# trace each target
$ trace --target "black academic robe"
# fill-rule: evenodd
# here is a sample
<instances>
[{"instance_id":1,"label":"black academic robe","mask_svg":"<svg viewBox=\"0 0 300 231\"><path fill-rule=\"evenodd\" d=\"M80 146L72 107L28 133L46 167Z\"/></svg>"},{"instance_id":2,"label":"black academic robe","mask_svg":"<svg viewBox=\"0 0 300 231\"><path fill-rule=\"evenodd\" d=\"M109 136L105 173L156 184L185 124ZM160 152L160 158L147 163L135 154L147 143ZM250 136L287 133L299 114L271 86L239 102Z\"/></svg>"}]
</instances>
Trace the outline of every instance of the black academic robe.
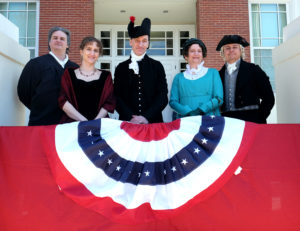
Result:
<instances>
[{"instance_id":1,"label":"black academic robe","mask_svg":"<svg viewBox=\"0 0 300 231\"><path fill-rule=\"evenodd\" d=\"M119 120L131 121L132 115L142 115L151 123L163 122L162 115L162 111L166 106L168 102L168 98L167 94L168 92L166 78L164 69L161 63L145 55L143 59L138 62L139 68L139 75L134 74L133 70L129 69L130 59L123 62L118 65L115 71L114 86L114 91L117 101L116 109L119 114Z\"/></svg>"},{"instance_id":2,"label":"black academic robe","mask_svg":"<svg viewBox=\"0 0 300 231\"><path fill-rule=\"evenodd\" d=\"M79 67L76 63L72 62L69 60L66 64L64 68L58 63L52 55L47 54L42 56L32 59L26 64L21 74L18 84L17 89L19 98L22 103L30 110L29 125L47 125L58 124L62 116L62 112L58 105L58 98L60 90L61 84L61 77L65 69L71 67Z\"/></svg>"},{"instance_id":3,"label":"black academic robe","mask_svg":"<svg viewBox=\"0 0 300 231\"><path fill-rule=\"evenodd\" d=\"M258 123L266 123L266 120L270 113L275 101L274 96L270 82L269 78L263 70L259 66L252 63L245 62L244 60L241 60L236 82L235 101L235 107L238 108L251 105L257 105L259 106L258 110L240 111L229 112L225 112L225 101L223 104L222 109L222 115L235 118ZM225 75L226 65L224 65L219 72L221 77L222 82L224 87L224 96L225 94Z\"/></svg>"}]
</instances>

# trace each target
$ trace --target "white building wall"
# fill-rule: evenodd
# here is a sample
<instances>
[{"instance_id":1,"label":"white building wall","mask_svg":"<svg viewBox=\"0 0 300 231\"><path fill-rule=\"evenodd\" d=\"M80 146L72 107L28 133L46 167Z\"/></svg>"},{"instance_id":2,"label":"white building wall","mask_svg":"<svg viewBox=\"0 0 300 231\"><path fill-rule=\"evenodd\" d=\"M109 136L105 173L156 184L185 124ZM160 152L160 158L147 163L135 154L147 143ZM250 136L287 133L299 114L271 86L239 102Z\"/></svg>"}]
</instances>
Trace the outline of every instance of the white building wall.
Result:
<instances>
[{"instance_id":1,"label":"white building wall","mask_svg":"<svg viewBox=\"0 0 300 231\"><path fill-rule=\"evenodd\" d=\"M289 26L284 28L283 38L284 42L287 38L292 36L295 35L300 28L299 25L290 25L296 18L300 16L300 0L248 0L249 4L249 12L251 12L250 9L250 3L254 3L275 4L273 3L282 4L287 4L287 7L288 17L287 19L288 25ZM271 112L271 113L267 119L267 123L280 123L280 122L277 117L278 113L278 108L277 104L278 100L277 93L278 88L278 84L282 84L277 81L276 82L275 104L274 106ZM251 53L252 60L250 61L254 62L253 58L255 54ZM274 63L274 54L273 56L273 65ZM249 14L249 17L251 17L251 14ZM275 80L276 78L276 72L275 74ZM250 25L251 29L252 25ZM251 35L251 30L250 33Z\"/></svg>"},{"instance_id":2,"label":"white building wall","mask_svg":"<svg viewBox=\"0 0 300 231\"><path fill-rule=\"evenodd\" d=\"M291 0L289 6L289 13L291 21L292 21L299 17L300 15L300 0Z\"/></svg>"},{"instance_id":3,"label":"white building wall","mask_svg":"<svg viewBox=\"0 0 300 231\"><path fill-rule=\"evenodd\" d=\"M273 49L273 63L275 71L276 90L277 112L277 117L278 123L300 123L300 57L300 16L298 18L292 21L284 30L285 37L286 41L285 41L279 46Z\"/></svg>"},{"instance_id":4,"label":"white building wall","mask_svg":"<svg viewBox=\"0 0 300 231\"><path fill-rule=\"evenodd\" d=\"M26 125L27 121L26 116L28 113L23 105L19 100L17 96L17 85L19 77L24 66L28 61L30 57L29 50L18 44L18 35L15 34L16 29L14 24L5 22L9 20L1 18L0 43L0 110L0 126L13 126ZM1 25L5 25L5 29L3 30Z\"/></svg>"},{"instance_id":5,"label":"white building wall","mask_svg":"<svg viewBox=\"0 0 300 231\"><path fill-rule=\"evenodd\" d=\"M5 17L1 14L0 15L0 32L4 33L5 34L12 39L17 42L19 41L19 28Z\"/></svg>"}]
</instances>

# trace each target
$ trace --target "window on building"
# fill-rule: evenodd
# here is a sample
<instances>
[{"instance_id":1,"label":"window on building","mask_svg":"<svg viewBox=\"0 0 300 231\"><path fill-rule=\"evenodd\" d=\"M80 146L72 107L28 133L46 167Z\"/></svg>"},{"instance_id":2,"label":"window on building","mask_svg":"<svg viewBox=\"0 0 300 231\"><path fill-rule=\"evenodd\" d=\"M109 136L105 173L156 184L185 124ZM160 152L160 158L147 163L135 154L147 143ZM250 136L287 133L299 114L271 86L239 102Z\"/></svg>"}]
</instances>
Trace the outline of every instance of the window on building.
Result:
<instances>
[{"instance_id":1,"label":"window on building","mask_svg":"<svg viewBox=\"0 0 300 231\"><path fill-rule=\"evenodd\" d=\"M108 71L112 70L111 69L111 63L109 62L101 62L100 65L100 69Z\"/></svg>"},{"instance_id":2,"label":"window on building","mask_svg":"<svg viewBox=\"0 0 300 231\"><path fill-rule=\"evenodd\" d=\"M131 48L129 44L129 39L128 32L122 31L118 31L117 34L117 55L120 56L128 56L130 54Z\"/></svg>"},{"instance_id":3,"label":"window on building","mask_svg":"<svg viewBox=\"0 0 300 231\"><path fill-rule=\"evenodd\" d=\"M100 34L100 39L102 43L103 47L103 55L105 55L110 56L111 54L111 32L109 31L101 31Z\"/></svg>"},{"instance_id":4,"label":"window on building","mask_svg":"<svg viewBox=\"0 0 300 231\"><path fill-rule=\"evenodd\" d=\"M283 39L283 27L287 25L287 21L286 4L260 4L251 4L252 31L252 46L254 57L254 62L260 66L267 74L270 78L270 81L274 91L275 89L274 68L272 64L272 49L282 43Z\"/></svg>"},{"instance_id":5,"label":"window on building","mask_svg":"<svg viewBox=\"0 0 300 231\"><path fill-rule=\"evenodd\" d=\"M186 69L187 62L180 62L180 72L184 72Z\"/></svg>"},{"instance_id":6,"label":"window on building","mask_svg":"<svg viewBox=\"0 0 300 231\"><path fill-rule=\"evenodd\" d=\"M0 13L6 17L12 22L19 28L19 43L30 50L30 57L32 58L38 56L37 30L37 26L36 28L38 18L37 17L37 2L0 2Z\"/></svg>"},{"instance_id":7,"label":"window on building","mask_svg":"<svg viewBox=\"0 0 300 231\"><path fill-rule=\"evenodd\" d=\"M172 56L174 52L173 50L174 46L173 37L173 32L171 31L152 31L150 35L151 39L150 44L150 46L147 52L148 55L161 56ZM123 31L118 31L117 34L117 55L120 56L126 56L130 55L131 49L130 45L129 44L129 37L127 32Z\"/></svg>"},{"instance_id":8,"label":"window on building","mask_svg":"<svg viewBox=\"0 0 300 231\"><path fill-rule=\"evenodd\" d=\"M190 32L188 31L180 31L180 55L184 54L183 53L183 45L187 39L188 40L190 37Z\"/></svg>"},{"instance_id":9,"label":"window on building","mask_svg":"<svg viewBox=\"0 0 300 231\"><path fill-rule=\"evenodd\" d=\"M180 39L179 37L180 41L180 55L183 55L183 45L187 39L188 40L190 37L190 31L180 31L179 33ZM180 61L180 71L183 72L186 70L186 66L187 62L185 61Z\"/></svg>"}]
</instances>

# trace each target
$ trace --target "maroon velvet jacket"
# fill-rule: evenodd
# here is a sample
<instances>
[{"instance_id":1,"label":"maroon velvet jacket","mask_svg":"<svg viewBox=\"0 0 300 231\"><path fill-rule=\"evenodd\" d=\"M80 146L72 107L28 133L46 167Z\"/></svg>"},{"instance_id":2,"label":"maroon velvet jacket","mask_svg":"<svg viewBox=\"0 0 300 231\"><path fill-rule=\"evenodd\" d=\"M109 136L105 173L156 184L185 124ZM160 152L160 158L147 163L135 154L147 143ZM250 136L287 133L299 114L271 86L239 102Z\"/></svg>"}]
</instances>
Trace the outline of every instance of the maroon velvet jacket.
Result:
<instances>
[{"instance_id":1,"label":"maroon velvet jacket","mask_svg":"<svg viewBox=\"0 0 300 231\"><path fill-rule=\"evenodd\" d=\"M70 74L71 70L73 73L76 68L69 68L67 69L66 69L62 77L61 82L61 87L60 94L58 100L59 108L60 106L61 110L67 100L68 101L74 106L74 108L78 110L78 106ZM99 112L102 107L105 109L109 112L113 113L115 108L116 102L113 92L113 84L111 74L110 72L104 70L100 70L101 74L100 78L105 77L107 77L106 78L103 90L101 94L100 100L98 106L98 110ZM60 121L60 123L64 123L71 122L75 121L64 113Z\"/></svg>"}]
</instances>

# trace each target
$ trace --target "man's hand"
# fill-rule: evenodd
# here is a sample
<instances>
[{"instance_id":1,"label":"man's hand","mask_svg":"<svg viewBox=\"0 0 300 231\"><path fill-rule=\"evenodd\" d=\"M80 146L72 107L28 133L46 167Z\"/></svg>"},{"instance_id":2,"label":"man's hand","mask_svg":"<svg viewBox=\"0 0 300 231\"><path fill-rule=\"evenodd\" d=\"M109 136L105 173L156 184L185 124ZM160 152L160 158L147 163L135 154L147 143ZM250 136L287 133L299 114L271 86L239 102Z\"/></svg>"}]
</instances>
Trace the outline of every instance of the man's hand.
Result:
<instances>
[{"instance_id":1,"label":"man's hand","mask_svg":"<svg viewBox=\"0 0 300 231\"><path fill-rule=\"evenodd\" d=\"M149 123L147 119L143 116L139 115L140 116L134 115L133 115L131 120L129 122L137 124L147 124Z\"/></svg>"}]
</instances>

